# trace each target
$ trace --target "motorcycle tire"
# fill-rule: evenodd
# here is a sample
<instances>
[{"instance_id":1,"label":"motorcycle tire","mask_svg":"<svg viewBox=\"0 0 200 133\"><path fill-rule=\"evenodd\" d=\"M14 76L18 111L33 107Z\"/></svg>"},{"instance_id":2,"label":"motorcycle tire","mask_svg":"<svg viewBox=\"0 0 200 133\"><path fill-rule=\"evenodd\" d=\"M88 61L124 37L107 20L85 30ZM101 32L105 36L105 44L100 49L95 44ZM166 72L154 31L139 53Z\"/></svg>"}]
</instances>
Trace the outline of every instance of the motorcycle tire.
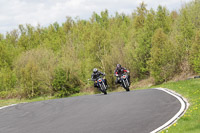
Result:
<instances>
[{"instance_id":1,"label":"motorcycle tire","mask_svg":"<svg viewBox=\"0 0 200 133\"><path fill-rule=\"evenodd\" d=\"M107 95L107 91L105 91L107 90L103 91L104 95Z\"/></svg>"},{"instance_id":2,"label":"motorcycle tire","mask_svg":"<svg viewBox=\"0 0 200 133\"><path fill-rule=\"evenodd\" d=\"M125 91L130 91L129 87L124 88L127 90Z\"/></svg>"},{"instance_id":3,"label":"motorcycle tire","mask_svg":"<svg viewBox=\"0 0 200 133\"><path fill-rule=\"evenodd\" d=\"M105 94L106 95L107 94L106 87L104 86L99 86L103 88L99 88L101 92Z\"/></svg>"}]
</instances>

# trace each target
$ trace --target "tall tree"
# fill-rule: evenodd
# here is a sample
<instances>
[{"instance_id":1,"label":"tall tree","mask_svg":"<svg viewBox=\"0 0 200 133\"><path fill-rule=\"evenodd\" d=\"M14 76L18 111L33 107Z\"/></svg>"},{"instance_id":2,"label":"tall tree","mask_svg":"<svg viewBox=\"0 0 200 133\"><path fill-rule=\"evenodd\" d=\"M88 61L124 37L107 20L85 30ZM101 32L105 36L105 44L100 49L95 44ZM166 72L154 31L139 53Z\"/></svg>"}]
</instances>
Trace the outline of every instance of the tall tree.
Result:
<instances>
[{"instance_id":1,"label":"tall tree","mask_svg":"<svg viewBox=\"0 0 200 133\"><path fill-rule=\"evenodd\" d=\"M190 62L195 72L200 74L200 31L199 29L196 33L195 40L192 45L191 50L190 58Z\"/></svg>"},{"instance_id":2,"label":"tall tree","mask_svg":"<svg viewBox=\"0 0 200 133\"><path fill-rule=\"evenodd\" d=\"M151 59L149 62L149 64L151 76L153 76L155 80L155 83L161 83L164 81L166 81L172 77L176 68L177 64L176 52L176 48L168 39L167 35L165 34L163 29L159 28L160 29L157 29L152 39Z\"/></svg>"}]
</instances>

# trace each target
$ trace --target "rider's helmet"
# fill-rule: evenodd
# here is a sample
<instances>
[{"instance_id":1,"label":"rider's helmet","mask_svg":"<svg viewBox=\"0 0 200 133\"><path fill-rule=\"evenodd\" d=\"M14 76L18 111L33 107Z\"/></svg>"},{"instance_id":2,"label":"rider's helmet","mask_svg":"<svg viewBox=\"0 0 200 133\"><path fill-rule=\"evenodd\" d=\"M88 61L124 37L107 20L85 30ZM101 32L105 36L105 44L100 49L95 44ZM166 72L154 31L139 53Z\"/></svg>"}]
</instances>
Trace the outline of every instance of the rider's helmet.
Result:
<instances>
[{"instance_id":1,"label":"rider's helmet","mask_svg":"<svg viewBox=\"0 0 200 133\"><path fill-rule=\"evenodd\" d=\"M117 64L117 69L120 70L121 69L121 65L119 64Z\"/></svg>"},{"instance_id":2,"label":"rider's helmet","mask_svg":"<svg viewBox=\"0 0 200 133\"><path fill-rule=\"evenodd\" d=\"M96 69L95 67L93 70L93 73L97 73L98 71L97 67Z\"/></svg>"}]
</instances>

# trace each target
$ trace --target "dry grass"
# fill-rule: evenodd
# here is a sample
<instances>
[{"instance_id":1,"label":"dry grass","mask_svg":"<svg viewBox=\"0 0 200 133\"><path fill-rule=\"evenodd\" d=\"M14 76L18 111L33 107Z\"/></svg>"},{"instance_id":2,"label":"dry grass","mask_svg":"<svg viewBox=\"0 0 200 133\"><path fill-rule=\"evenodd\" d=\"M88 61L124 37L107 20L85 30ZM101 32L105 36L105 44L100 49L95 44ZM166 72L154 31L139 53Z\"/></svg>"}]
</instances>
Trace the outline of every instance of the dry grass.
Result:
<instances>
[{"instance_id":1,"label":"dry grass","mask_svg":"<svg viewBox=\"0 0 200 133\"><path fill-rule=\"evenodd\" d=\"M93 93L94 95L95 91L95 88L90 86L88 87L86 87L80 90L82 91L79 92L84 93Z\"/></svg>"},{"instance_id":2,"label":"dry grass","mask_svg":"<svg viewBox=\"0 0 200 133\"><path fill-rule=\"evenodd\" d=\"M183 73L178 74L180 75L176 75L169 81L176 81L174 82L179 81L190 79L195 77L193 76L197 76L197 75L191 72L189 73L181 72Z\"/></svg>"},{"instance_id":3,"label":"dry grass","mask_svg":"<svg viewBox=\"0 0 200 133\"><path fill-rule=\"evenodd\" d=\"M132 84L130 88L130 89L143 88L147 88L152 86L155 85L154 79L151 77L150 78L144 79ZM169 82L174 82L181 81L189 79L193 79L196 75L197 76L199 75L192 73L194 72L189 72L187 73L183 72L179 74L174 76L170 81L166 81Z\"/></svg>"},{"instance_id":4,"label":"dry grass","mask_svg":"<svg viewBox=\"0 0 200 133\"><path fill-rule=\"evenodd\" d=\"M185 61L182 62L180 66L180 70L181 72L175 75L170 81L176 81L174 82L179 81L190 79L195 77L193 76L198 76L196 75L195 75L191 68L190 64L187 60L186 58Z\"/></svg>"},{"instance_id":5,"label":"dry grass","mask_svg":"<svg viewBox=\"0 0 200 133\"><path fill-rule=\"evenodd\" d=\"M149 87L153 85L154 85L154 80L151 76L150 78L145 79L132 84L130 88L130 89L141 88L145 87Z\"/></svg>"}]
</instances>

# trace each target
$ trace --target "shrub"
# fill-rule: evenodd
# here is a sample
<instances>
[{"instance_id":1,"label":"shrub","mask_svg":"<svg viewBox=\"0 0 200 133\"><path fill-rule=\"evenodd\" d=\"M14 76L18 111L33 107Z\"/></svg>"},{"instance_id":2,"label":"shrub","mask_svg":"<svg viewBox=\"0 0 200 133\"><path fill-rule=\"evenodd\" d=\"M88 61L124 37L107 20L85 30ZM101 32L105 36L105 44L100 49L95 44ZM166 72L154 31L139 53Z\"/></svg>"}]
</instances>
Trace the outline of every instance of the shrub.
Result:
<instances>
[{"instance_id":1,"label":"shrub","mask_svg":"<svg viewBox=\"0 0 200 133\"><path fill-rule=\"evenodd\" d=\"M29 98L32 97L46 94L50 94L52 91L51 84L53 76L54 68L55 70L56 62L55 57L52 51L45 49L33 49L22 54L15 63L15 69L18 80L18 87L21 88L24 96Z\"/></svg>"},{"instance_id":2,"label":"shrub","mask_svg":"<svg viewBox=\"0 0 200 133\"><path fill-rule=\"evenodd\" d=\"M3 99L14 98L18 97L20 94L16 89L12 89L14 90L4 91L0 91L0 99Z\"/></svg>"},{"instance_id":3,"label":"shrub","mask_svg":"<svg viewBox=\"0 0 200 133\"><path fill-rule=\"evenodd\" d=\"M15 89L16 81L17 80L16 77L15 73L11 70L9 69L11 68L1 68L0 71L0 91L8 91L13 89L14 87Z\"/></svg>"},{"instance_id":4,"label":"shrub","mask_svg":"<svg viewBox=\"0 0 200 133\"><path fill-rule=\"evenodd\" d=\"M75 93L79 92L79 89L77 88L73 88L75 87L73 83L70 80L68 76L67 78L67 74L68 72L61 68L57 68L59 69L56 69L55 74L55 76L52 84L54 92L55 92L56 96L61 97L68 96Z\"/></svg>"}]
</instances>

